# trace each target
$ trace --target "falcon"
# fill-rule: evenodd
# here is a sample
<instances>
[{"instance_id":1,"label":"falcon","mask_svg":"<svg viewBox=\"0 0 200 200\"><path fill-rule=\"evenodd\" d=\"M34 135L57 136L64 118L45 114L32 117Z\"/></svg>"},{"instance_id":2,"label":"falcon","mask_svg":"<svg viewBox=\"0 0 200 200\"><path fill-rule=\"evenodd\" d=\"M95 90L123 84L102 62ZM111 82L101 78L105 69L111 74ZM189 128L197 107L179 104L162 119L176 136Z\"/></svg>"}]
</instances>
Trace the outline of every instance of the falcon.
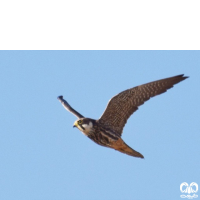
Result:
<instances>
[{"instance_id":1,"label":"falcon","mask_svg":"<svg viewBox=\"0 0 200 200\"><path fill-rule=\"evenodd\" d=\"M83 134L92 140L96 143L102 146L112 148L116 150L131 156L136 157L144 158L144 156L130 147L122 140L121 136L125 125L129 117L137 110L140 105L144 104L144 102L157 95L161 94L165 92L176 84L184 80L189 77L183 75L180 75L155 81L149 83L134 87L130 89L124 91L111 98L102 116L97 120L89 118L86 118L78 112L71 107L67 101L63 99L63 96L58 96L58 99L67 110L73 114L78 118L74 123L73 127L77 127Z\"/></svg>"}]
</instances>

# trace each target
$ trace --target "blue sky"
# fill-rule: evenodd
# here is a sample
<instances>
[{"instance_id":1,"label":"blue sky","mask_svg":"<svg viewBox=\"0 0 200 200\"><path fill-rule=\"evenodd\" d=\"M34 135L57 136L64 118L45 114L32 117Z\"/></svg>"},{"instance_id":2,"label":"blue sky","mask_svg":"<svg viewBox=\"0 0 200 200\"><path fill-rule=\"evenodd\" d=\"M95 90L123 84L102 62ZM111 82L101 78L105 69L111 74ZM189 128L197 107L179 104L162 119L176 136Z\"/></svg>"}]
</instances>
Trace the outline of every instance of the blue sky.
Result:
<instances>
[{"instance_id":1,"label":"blue sky","mask_svg":"<svg viewBox=\"0 0 200 200\"><path fill-rule=\"evenodd\" d=\"M199 158L200 146L199 104L200 100L200 81L199 77L200 71L200 51L194 51L0 51L1 111L0 129L1 134L0 147L0 169L1 173L0 182L0 199L9 200L17 199L24 200L50 200L79 199L83 200L138 199L181 199L180 184L184 182L200 184L200 162ZM110 98L124 90L148 82L176 75L183 73L190 77L165 93L150 100L140 107L138 111L131 116L124 129L122 137L129 146L143 154L145 159L134 158L110 149L99 146L86 137L76 129L71 128L76 119L73 115L65 110L57 100L57 96L62 95L77 110L84 116L97 119L101 116Z\"/></svg>"}]
</instances>

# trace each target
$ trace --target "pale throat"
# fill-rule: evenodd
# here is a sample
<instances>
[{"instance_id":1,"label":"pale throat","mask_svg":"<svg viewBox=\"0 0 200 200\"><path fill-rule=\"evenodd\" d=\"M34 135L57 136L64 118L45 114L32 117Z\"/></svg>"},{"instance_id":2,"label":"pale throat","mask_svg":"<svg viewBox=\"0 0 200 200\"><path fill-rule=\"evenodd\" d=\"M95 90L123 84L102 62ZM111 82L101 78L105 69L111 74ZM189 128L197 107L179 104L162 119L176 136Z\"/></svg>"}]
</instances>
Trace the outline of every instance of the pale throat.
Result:
<instances>
[{"instance_id":1,"label":"pale throat","mask_svg":"<svg viewBox=\"0 0 200 200\"><path fill-rule=\"evenodd\" d=\"M93 127L93 123L91 122L88 123L90 124L82 124L82 127L86 130L83 130L80 126L78 127L80 131L87 135L90 133Z\"/></svg>"}]
</instances>

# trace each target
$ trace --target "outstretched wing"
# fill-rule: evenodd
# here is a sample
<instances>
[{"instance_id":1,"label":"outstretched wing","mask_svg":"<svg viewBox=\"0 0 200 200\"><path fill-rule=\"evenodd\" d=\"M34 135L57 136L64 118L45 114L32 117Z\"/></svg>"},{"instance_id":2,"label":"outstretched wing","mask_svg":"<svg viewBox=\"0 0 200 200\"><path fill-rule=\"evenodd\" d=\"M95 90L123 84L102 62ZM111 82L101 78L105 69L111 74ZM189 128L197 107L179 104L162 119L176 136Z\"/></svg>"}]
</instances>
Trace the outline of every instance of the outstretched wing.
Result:
<instances>
[{"instance_id":1,"label":"outstretched wing","mask_svg":"<svg viewBox=\"0 0 200 200\"><path fill-rule=\"evenodd\" d=\"M189 77L184 77L183 73L182 75L180 75L152 82L135 87L124 91L113 97L109 102L106 109L101 117L98 121L101 124L107 128L113 130L116 134L121 136L123 129L123 128L131 114L137 110L140 105L144 104L144 102L155 96L165 92L169 89L173 87L173 85L178 83Z\"/></svg>"},{"instance_id":2,"label":"outstretched wing","mask_svg":"<svg viewBox=\"0 0 200 200\"><path fill-rule=\"evenodd\" d=\"M78 118L82 118L85 116L83 116L71 107L65 99L63 99L63 96L59 96L56 98L60 101L64 108L73 114Z\"/></svg>"}]
</instances>

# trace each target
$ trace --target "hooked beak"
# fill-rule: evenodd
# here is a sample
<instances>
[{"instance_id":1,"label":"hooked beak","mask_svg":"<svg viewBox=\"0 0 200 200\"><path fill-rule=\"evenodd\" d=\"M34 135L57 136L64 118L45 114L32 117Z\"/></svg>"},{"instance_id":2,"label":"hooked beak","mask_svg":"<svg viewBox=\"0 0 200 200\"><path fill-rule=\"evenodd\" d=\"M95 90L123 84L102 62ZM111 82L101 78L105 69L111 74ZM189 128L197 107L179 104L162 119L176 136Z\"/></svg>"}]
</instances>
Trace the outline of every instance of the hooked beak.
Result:
<instances>
[{"instance_id":1,"label":"hooked beak","mask_svg":"<svg viewBox=\"0 0 200 200\"><path fill-rule=\"evenodd\" d=\"M77 121L73 124L73 128L76 127L80 130L78 127L81 127L82 130L86 130L85 129L80 123L79 125Z\"/></svg>"},{"instance_id":2,"label":"hooked beak","mask_svg":"<svg viewBox=\"0 0 200 200\"><path fill-rule=\"evenodd\" d=\"M77 121L73 124L73 128L78 126Z\"/></svg>"}]
</instances>

